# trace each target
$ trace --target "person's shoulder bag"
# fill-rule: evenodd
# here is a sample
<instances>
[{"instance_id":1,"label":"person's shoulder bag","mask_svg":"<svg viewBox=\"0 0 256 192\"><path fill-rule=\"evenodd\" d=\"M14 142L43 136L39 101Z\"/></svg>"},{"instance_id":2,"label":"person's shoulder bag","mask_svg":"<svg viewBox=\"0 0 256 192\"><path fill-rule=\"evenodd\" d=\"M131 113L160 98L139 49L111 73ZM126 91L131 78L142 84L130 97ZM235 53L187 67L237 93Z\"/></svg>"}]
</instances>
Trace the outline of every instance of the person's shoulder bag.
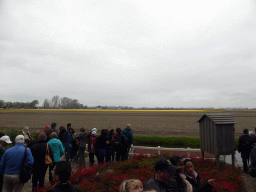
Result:
<instances>
[{"instance_id":1,"label":"person's shoulder bag","mask_svg":"<svg viewBox=\"0 0 256 192\"><path fill-rule=\"evenodd\" d=\"M23 184L27 182L31 179L32 171L32 166L28 164L26 154L27 148L26 146L24 156L22 160L21 168L20 173L20 182Z\"/></svg>"},{"instance_id":2,"label":"person's shoulder bag","mask_svg":"<svg viewBox=\"0 0 256 192\"><path fill-rule=\"evenodd\" d=\"M48 143L47 146L45 157L45 165L53 166L53 161L50 156L49 153Z\"/></svg>"}]
</instances>

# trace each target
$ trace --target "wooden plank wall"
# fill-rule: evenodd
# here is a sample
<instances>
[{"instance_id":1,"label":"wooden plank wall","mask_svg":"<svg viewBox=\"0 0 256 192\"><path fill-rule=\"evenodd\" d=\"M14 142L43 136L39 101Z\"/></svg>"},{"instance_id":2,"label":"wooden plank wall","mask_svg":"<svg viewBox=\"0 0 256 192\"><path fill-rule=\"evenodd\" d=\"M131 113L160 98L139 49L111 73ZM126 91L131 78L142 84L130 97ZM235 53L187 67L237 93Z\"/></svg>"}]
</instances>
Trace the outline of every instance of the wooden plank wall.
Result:
<instances>
[{"instance_id":1,"label":"wooden plank wall","mask_svg":"<svg viewBox=\"0 0 256 192\"><path fill-rule=\"evenodd\" d=\"M202 151L205 151L217 155L215 156L224 155L229 155L233 153L234 148L235 144L234 129L234 124L217 124L217 125L207 117L206 117L201 120L199 127L200 127L200 146Z\"/></svg>"}]
</instances>

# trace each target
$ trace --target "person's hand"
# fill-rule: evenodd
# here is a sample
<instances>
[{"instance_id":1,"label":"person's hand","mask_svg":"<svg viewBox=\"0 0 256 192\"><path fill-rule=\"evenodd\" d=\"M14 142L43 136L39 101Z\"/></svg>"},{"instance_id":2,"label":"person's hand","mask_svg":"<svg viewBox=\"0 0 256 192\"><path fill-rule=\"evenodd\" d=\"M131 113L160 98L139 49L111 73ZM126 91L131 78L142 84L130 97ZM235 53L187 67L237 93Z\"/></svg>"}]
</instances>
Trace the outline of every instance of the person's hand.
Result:
<instances>
[{"instance_id":1,"label":"person's hand","mask_svg":"<svg viewBox=\"0 0 256 192\"><path fill-rule=\"evenodd\" d=\"M179 175L180 177L183 181L186 180L186 176L184 174L180 173Z\"/></svg>"},{"instance_id":2,"label":"person's hand","mask_svg":"<svg viewBox=\"0 0 256 192\"><path fill-rule=\"evenodd\" d=\"M211 186L215 186L215 179L209 179L208 182Z\"/></svg>"},{"instance_id":3,"label":"person's hand","mask_svg":"<svg viewBox=\"0 0 256 192\"><path fill-rule=\"evenodd\" d=\"M109 144L109 141L106 141L106 144Z\"/></svg>"}]
</instances>

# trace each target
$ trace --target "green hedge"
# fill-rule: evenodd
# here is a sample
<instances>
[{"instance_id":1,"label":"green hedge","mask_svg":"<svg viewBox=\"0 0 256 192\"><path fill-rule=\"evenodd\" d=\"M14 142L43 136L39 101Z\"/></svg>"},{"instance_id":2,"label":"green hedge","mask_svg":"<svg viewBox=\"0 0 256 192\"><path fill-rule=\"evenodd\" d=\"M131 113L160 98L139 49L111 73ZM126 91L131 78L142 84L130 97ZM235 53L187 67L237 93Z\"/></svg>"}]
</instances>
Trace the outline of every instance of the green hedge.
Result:
<instances>
[{"instance_id":1,"label":"green hedge","mask_svg":"<svg viewBox=\"0 0 256 192\"><path fill-rule=\"evenodd\" d=\"M181 137L166 137L148 136L134 136L134 140L133 144L136 146L145 146L156 147L158 146L172 148L194 148L199 149L200 147L200 140L199 138ZM238 143L238 139L235 139L236 148L237 150Z\"/></svg>"}]
</instances>

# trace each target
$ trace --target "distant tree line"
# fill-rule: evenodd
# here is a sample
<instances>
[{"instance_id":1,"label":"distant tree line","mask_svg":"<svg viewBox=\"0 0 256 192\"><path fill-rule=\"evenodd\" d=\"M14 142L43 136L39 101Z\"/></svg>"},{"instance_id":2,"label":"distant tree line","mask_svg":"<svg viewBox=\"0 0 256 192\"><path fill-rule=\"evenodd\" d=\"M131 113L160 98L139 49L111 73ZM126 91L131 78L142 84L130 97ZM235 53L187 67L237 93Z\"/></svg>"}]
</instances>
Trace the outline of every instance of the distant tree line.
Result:
<instances>
[{"instance_id":1,"label":"distant tree line","mask_svg":"<svg viewBox=\"0 0 256 192\"><path fill-rule=\"evenodd\" d=\"M39 104L38 100L34 100L31 102L6 102L2 100L0 100L0 108L9 109L33 109L37 107L35 106Z\"/></svg>"},{"instance_id":2,"label":"distant tree line","mask_svg":"<svg viewBox=\"0 0 256 192\"><path fill-rule=\"evenodd\" d=\"M47 99L45 99L43 104L41 108L48 109L86 109L87 107L88 106L83 106L83 104L80 104L77 99L73 99L66 97L59 97L58 95L54 95L51 100ZM39 107L37 105L39 104L38 100L34 100L31 102L6 102L2 100L0 100L0 108L9 109L34 109Z\"/></svg>"},{"instance_id":3,"label":"distant tree line","mask_svg":"<svg viewBox=\"0 0 256 192\"><path fill-rule=\"evenodd\" d=\"M77 99L73 99L66 97L61 97L61 99L58 95L54 95L51 100L45 99L43 104L43 108L46 109L86 109L87 107L88 106L83 106L83 104L80 104Z\"/></svg>"}]
</instances>

